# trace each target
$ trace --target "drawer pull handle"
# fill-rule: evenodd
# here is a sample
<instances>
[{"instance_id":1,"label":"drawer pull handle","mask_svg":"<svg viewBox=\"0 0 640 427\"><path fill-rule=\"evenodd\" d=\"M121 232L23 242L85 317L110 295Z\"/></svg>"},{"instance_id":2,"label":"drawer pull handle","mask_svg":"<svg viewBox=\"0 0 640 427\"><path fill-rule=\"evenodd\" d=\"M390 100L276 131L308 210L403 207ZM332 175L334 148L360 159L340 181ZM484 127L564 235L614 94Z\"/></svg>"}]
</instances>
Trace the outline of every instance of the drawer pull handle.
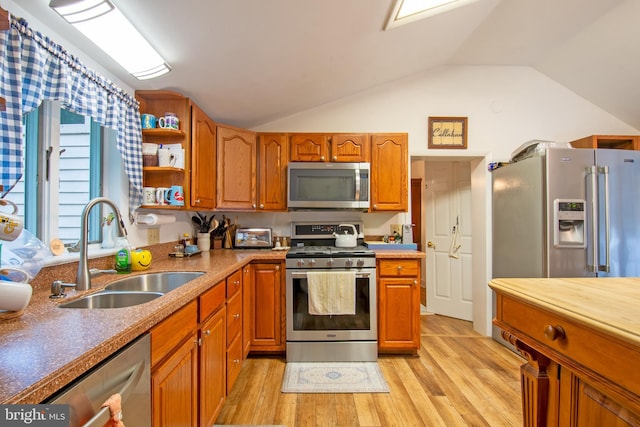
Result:
<instances>
[{"instance_id":1,"label":"drawer pull handle","mask_svg":"<svg viewBox=\"0 0 640 427\"><path fill-rule=\"evenodd\" d=\"M565 338L566 337L564 328L562 326L558 325L555 326L551 325L546 325L544 329L544 334L546 338L552 341L561 340Z\"/></svg>"}]
</instances>

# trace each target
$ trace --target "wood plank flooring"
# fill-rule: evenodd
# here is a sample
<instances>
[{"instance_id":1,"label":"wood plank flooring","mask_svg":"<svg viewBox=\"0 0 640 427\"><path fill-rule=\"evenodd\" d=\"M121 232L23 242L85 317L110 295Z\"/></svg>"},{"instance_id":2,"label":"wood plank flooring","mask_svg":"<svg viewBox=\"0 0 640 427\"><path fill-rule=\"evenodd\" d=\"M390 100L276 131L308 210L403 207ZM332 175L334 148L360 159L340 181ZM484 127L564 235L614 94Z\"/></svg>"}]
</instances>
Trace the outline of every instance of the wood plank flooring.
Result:
<instances>
[{"instance_id":1,"label":"wood plank flooring","mask_svg":"<svg viewBox=\"0 0 640 427\"><path fill-rule=\"evenodd\" d=\"M369 426L522 426L519 368L525 360L491 339L477 334L469 322L436 315L422 315L421 320L421 347L418 357L388 356L379 358L379 364L390 389L390 393L332 394L285 394L280 392L285 366L284 358L250 358L246 360L236 383L217 420L218 424L252 425L273 424L291 427L322 426L342 426L346 427Z\"/></svg>"}]
</instances>

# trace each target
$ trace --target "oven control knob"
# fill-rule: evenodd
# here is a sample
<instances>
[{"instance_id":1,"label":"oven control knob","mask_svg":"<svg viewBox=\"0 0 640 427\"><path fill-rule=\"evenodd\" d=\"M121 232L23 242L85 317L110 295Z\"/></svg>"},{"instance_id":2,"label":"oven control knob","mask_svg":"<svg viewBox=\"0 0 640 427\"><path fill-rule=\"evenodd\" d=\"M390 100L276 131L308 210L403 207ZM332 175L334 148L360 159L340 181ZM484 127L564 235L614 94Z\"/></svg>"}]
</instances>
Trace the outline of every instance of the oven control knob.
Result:
<instances>
[{"instance_id":1,"label":"oven control knob","mask_svg":"<svg viewBox=\"0 0 640 427\"><path fill-rule=\"evenodd\" d=\"M329 258L327 261L327 265L332 267L333 265L334 267L335 262L333 258Z\"/></svg>"},{"instance_id":2,"label":"oven control knob","mask_svg":"<svg viewBox=\"0 0 640 427\"><path fill-rule=\"evenodd\" d=\"M314 266L316 265L316 260L314 259L310 259L309 261L309 265L313 267Z\"/></svg>"},{"instance_id":3,"label":"oven control knob","mask_svg":"<svg viewBox=\"0 0 640 427\"><path fill-rule=\"evenodd\" d=\"M303 259L298 259L297 262L297 266L299 267L303 267L305 263Z\"/></svg>"},{"instance_id":4,"label":"oven control knob","mask_svg":"<svg viewBox=\"0 0 640 427\"><path fill-rule=\"evenodd\" d=\"M359 267L363 267L365 262L364 263L364 259L358 259L357 262L357 266Z\"/></svg>"},{"instance_id":5,"label":"oven control knob","mask_svg":"<svg viewBox=\"0 0 640 427\"><path fill-rule=\"evenodd\" d=\"M354 263L353 264L353 260L349 258L350 259L346 259L345 264L348 267L352 267Z\"/></svg>"}]
</instances>

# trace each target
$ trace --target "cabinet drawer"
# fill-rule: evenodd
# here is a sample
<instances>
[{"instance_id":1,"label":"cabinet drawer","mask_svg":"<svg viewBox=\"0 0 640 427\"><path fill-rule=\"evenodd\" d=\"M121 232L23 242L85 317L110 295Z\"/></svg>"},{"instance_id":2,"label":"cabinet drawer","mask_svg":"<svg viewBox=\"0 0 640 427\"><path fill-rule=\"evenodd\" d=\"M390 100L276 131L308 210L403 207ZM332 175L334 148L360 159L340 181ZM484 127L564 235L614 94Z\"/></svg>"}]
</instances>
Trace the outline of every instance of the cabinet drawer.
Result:
<instances>
[{"instance_id":1,"label":"cabinet drawer","mask_svg":"<svg viewBox=\"0 0 640 427\"><path fill-rule=\"evenodd\" d=\"M224 304L225 300L225 282L221 281L212 288L205 292L200 297L199 318L201 322L215 312L218 308Z\"/></svg>"},{"instance_id":2,"label":"cabinet drawer","mask_svg":"<svg viewBox=\"0 0 640 427\"><path fill-rule=\"evenodd\" d=\"M390 259L388 260L379 260L378 265L378 276L383 277L416 277L419 273L419 260L401 259Z\"/></svg>"},{"instance_id":3,"label":"cabinet drawer","mask_svg":"<svg viewBox=\"0 0 640 427\"><path fill-rule=\"evenodd\" d=\"M242 329L242 301L241 294L237 294L227 301L227 346L239 335Z\"/></svg>"},{"instance_id":4,"label":"cabinet drawer","mask_svg":"<svg viewBox=\"0 0 640 427\"><path fill-rule=\"evenodd\" d=\"M240 372L242 365L242 339L238 336L232 343L227 352L227 394L229 394Z\"/></svg>"},{"instance_id":5,"label":"cabinet drawer","mask_svg":"<svg viewBox=\"0 0 640 427\"><path fill-rule=\"evenodd\" d=\"M153 366L174 350L184 339L192 334L197 328L197 322L198 308L197 301L194 300L184 307L151 329L151 365Z\"/></svg>"},{"instance_id":6,"label":"cabinet drawer","mask_svg":"<svg viewBox=\"0 0 640 427\"><path fill-rule=\"evenodd\" d=\"M240 269L235 272L226 278L227 299L234 295L241 290L242 284L242 269Z\"/></svg>"},{"instance_id":7,"label":"cabinet drawer","mask_svg":"<svg viewBox=\"0 0 640 427\"><path fill-rule=\"evenodd\" d=\"M496 324L500 327L501 323L509 330L513 330L516 337L521 333L533 339L543 346L552 349L557 354L561 364L571 367L579 372L579 364L607 378L623 387L640 395L640 370L625 370L620 367L637 365L640 355L631 345L615 339L587 326L570 319L530 305L519 300L502 295L497 296L502 301L497 304L501 308L496 315ZM554 339L550 332L544 333L547 328L552 328L557 333L560 328L564 331Z\"/></svg>"}]
</instances>

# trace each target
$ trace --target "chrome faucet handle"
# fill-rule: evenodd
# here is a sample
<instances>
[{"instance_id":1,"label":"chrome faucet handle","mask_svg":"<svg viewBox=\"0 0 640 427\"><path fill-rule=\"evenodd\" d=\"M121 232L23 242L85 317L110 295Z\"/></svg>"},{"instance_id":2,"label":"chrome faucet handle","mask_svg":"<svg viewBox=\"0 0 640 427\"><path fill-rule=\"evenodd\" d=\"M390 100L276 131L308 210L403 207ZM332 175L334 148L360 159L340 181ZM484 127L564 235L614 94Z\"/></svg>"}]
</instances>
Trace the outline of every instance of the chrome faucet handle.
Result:
<instances>
[{"instance_id":1,"label":"chrome faucet handle","mask_svg":"<svg viewBox=\"0 0 640 427\"><path fill-rule=\"evenodd\" d=\"M60 280L54 280L51 285L51 293L50 298L53 299L61 298L66 296L64 293L64 288L75 288L77 284L71 283L66 283Z\"/></svg>"},{"instance_id":2,"label":"chrome faucet handle","mask_svg":"<svg viewBox=\"0 0 640 427\"><path fill-rule=\"evenodd\" d=\"M117 270L113 269L102 270L94 268L89 270L90 276L93 277L103 274L117 274Z\"/></svg>"}]
</instances>

